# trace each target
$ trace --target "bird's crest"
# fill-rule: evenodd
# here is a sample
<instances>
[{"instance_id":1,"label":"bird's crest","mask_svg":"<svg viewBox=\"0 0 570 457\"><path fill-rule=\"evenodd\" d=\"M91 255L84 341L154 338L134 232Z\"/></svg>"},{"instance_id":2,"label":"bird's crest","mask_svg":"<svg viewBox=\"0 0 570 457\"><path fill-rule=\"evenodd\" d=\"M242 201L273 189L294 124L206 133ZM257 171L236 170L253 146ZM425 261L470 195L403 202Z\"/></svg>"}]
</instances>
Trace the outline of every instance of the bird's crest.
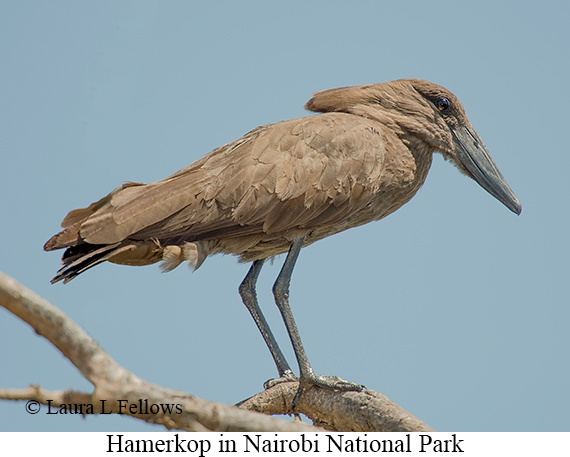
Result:
<instances>
[{"instance_id":1,"label":"bird's crest","mask_svg":"<svg viewBox=\"0 0 570 457\"><path fill-rule=\"evenodd\" d=\"M372 84L370 85L365 85L345 87L325 90L314 93L312 98L305 104L305 109L316 112L349 112L351 107L361 104L367 104L378 100L379 93L378 88L378 84Z\"/></svg>"}]
</instances>

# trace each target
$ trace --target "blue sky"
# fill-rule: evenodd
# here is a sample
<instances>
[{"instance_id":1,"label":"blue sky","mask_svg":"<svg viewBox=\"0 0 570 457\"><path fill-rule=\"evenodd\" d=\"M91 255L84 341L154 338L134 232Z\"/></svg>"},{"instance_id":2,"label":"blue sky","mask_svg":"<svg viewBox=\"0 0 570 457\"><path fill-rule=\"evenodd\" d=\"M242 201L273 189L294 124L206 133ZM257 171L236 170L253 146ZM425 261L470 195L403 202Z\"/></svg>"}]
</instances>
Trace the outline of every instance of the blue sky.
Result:
<instances>
[{"instance_id":1,"label":"blue sky","mask_svg":"<svg viewBox=\"0 0 570 457\"><path fill-rule=\"evenodd\" d=\"M248 268L227 255L210 258L192 275L184 265L165 275L155 266L135 268L105 264L90 271L65 286L48 284L59 265L60 253L43 253L42 247L69 210L88 205L125 181L154 182L261 124L307 115L302 108L313 92L329 88L411 77L430 80L454 91L524 208L519 218L437 155L424 187L411 202L386 219L329 238L303 250L293 276L290 301L312 366L320 374L341 376L381 392L439 431L568 431L569 393L568 210L570 160L567 145L570 63L569 7L565 2L337 1L288 2L22 1L0 4L0 124L0 194L1 224L0 269L52 302L78 323L120 363L146 380L217 401L233 404L261 390L263 381L276 375L272 359L236 291ZM60 353L12 314L0 309L0 386L92 390L90 385ZM163 429L124 417L60 417L26 414L23 403L0 402L0 431L142 431ZM284 257L263 269L258 287L261 304L290 363L296 363L270 292Z\"/></svg>"}]
</instances>

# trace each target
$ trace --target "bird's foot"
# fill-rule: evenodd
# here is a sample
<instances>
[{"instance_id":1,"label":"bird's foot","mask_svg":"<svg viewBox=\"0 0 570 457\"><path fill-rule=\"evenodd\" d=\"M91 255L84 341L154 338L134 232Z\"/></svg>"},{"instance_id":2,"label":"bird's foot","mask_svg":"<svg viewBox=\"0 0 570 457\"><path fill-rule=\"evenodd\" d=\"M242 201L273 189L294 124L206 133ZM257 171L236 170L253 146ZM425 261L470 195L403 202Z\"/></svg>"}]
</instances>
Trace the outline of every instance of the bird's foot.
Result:
<instances>
[{"instance_id":1,"label":"bird's foot","mask_svg":"<svg viewBox=\"0 0 570 457\"><path fill-rule=\"evenodd\" d=\"M301 380L301 384L309 385L313 385L325 388L342 391L361 391L367 388L363 385L357 384L353 382L345 380L337 376L316 376L314 375L307 380Z\"/></svg>"},{"instance_id":2,"label":"bird's foot","mask_svg":"<svg viewBox=\"0 0 570 457\"><path fill-rule=\"evenodd\" d=\"M314 386L341 391L354 391L359 392L367 388L363 385L357 384L353 382L345 380L337 376L316 376L312 370L299 379L300 385L293 401L293 412L296 409L303 391L306 387Z\"/></svg>"},{"instance_id":3,"label":"bird's foot","mask_svg":"<svg viewBox=\"0 0 570 457\"><path fill-rule=\"evenodd\" d=\"M291 370L287 370L278 378L270 379L266 381L263 385L264 389L266 390L270 388L275 386L275 385L287 382L298 382L299 378L295 375L293 373Z\"/></svg>"}]
</instances>

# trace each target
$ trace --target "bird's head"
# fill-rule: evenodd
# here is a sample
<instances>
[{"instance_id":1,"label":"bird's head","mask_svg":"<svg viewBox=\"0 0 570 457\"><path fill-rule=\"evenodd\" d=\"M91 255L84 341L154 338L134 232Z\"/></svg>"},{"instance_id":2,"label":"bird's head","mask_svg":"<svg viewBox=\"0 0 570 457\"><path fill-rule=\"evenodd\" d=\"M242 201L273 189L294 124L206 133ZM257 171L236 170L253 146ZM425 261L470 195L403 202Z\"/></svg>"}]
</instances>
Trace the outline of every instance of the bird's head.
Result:
<instances>
[{"instance_id":1,"label":"bird's head","mask_svg":"<svg viewBox=\"0 0 570 457\"><path fill-rule=\"evenodd\" d=\"M304 108L318 112L345 112L375 119L399 134L409 142L413 139L428 147L432 151L440 151L445 159L455 164L459 170L476 181L483 188L516 214L520 214L522 209L519 201L496 166L481 138L471 125L459 100L448 90L431 82L415 79L406 79L377 84L348 87L317 92Z\"/></svg>"}]
</instances>

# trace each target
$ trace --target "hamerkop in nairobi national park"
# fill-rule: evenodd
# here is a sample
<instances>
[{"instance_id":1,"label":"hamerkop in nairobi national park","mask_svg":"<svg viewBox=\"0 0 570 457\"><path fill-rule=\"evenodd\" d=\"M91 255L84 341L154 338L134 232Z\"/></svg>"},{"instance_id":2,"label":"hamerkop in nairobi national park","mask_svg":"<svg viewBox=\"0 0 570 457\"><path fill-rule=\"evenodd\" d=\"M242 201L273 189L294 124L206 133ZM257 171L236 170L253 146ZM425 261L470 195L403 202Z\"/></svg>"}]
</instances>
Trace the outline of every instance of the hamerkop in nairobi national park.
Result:
<instances>
[{"instance_id":1,"label":"hamerkop in nairobi national park","mask_svg":"<svg viewBox=\"0 0 570 457\"><path fill-rule=\"evenodd\" d=\"M43 248L48 251L66 248L62 260L64 266L51 281L67 281L103 261L127 265L146 265L161 261L162 270L170 271L186 260L194 270L199 268L207 256L220 253L237 255L242 262L254 262L239 288L241 298L256 322L277 366L279 378L267 381L266 388L280 382L300 380L300 386L295 399L296 404L304 387L312 385L341 390L362 390L363 386L332 376L315 376L306 355L289 304L289 286L292 272L301 248L330 235L383 218L398 209L412 198L424 182L436 150L517 215L521 213L521 205L496 166L483 142L471 125L459 100L445 88L423 80L409 79L375 84L318 91L304 107L319 114L258 127L239 139L218 148L169 177L150 184L127 182L88 207L71 211L61 223L64 230L52 237ZM287 256L272 290L289 334L299 366L299 379L294 375L275 339L258 305L255 287L258 276L266 259L287 252Z\"/></svg>"}]
</instances>

